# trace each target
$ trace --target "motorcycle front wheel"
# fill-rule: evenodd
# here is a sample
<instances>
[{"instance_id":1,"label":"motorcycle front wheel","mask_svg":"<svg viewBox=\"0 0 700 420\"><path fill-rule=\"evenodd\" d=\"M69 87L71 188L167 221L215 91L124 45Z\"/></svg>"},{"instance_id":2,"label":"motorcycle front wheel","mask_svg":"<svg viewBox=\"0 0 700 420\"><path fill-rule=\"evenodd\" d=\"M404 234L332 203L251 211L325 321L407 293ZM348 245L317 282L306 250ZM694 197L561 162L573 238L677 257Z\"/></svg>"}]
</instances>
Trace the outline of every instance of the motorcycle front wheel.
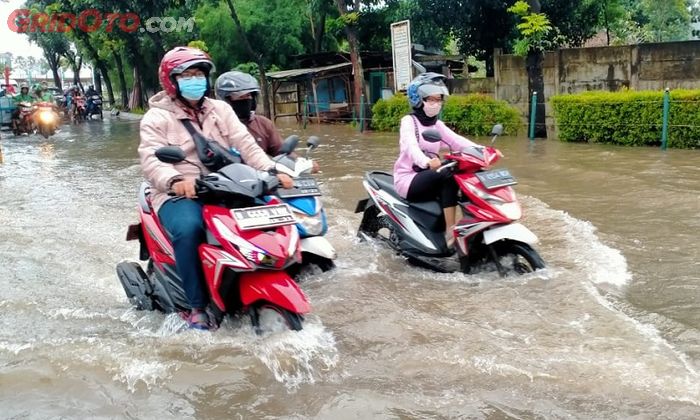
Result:
<instances>
[{"instance_id":1,"label":"motorcycle front wheel","mask_svg":"<svg viewBox=\"0 0 700 420\"><path fill-rule=\"evenodd\" d=\"M539 269L545 268L545 264L539 253L529 245L521 242L510 240L503 240L493 244L484 246L485 249L479 253L484 257L476 263L472 261L466 261L466 257L462 257L462 271L469 273L473 273L483 271L498 271L501 276L505 277L509 275L521 275L533 272Z\"/></svg>"},{"instance_id":2,"label":"motorcycle front wheel","mask_svg":"<svg viewBox=\"0 0 700 420\"><path fill-rule=\"evenodd\" d=\"M303 316L267 302L263 302L252 305L249 310L252 326L257 334L272 333L282 332L287 330L298 331L302 330Z\"/></svg>"}]
</instances>

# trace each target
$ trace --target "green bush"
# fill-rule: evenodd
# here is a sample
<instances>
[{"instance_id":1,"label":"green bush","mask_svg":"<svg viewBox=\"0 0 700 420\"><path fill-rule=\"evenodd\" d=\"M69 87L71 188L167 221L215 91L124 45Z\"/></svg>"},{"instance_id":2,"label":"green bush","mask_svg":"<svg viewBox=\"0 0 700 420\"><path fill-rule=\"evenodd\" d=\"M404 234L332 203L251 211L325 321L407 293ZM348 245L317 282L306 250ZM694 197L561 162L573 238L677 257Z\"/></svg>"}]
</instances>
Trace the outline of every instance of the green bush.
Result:
<instances>
[{"instance_id":1,"label":"green bush","mask_svg":"<svg viewBox=\"0 0 700 420\"><path fill-rule=\"evenodd\" d=\"M381 131L398 131L400 125L400 121L403 116L409 113L411 109L406 96L403 94L397 94L387 100L382 99L378 100L372 108L372 119L371 124L374 129Z\"/></svg>"},{"instance_id":2,"label":"green bush","mask_svg":"<svg viewBox=\"0 0 700 420\"><path fill-rule=\"evenodd\" d=\"M470 94L449 96L443 109L441 119L454 130L460 134L477 136L486 135L490 132L494 124L499 123L503 124L506 134L516 134L521 122L518 111L503 101L494 100L491 96L482 94ZM398 131L401 118L411 111L406 96L402 94L398 94L387 100L380 100L372 107L372 127L377 130L384 131Z\"/></svg>"},{"instance_id":3,"label":"green bush","mask_svg":"<svg viewBox=\"0 0 700 420\"><path fill-rule=\"evenodd\" d=\"M588 92L570 95L558 95L551 98L560 141L583 141L636 146L657 146L661 144L663 116L663 92L651 91L623 91L619 92ZM700 90L673 90L671 96L669 119L668 146L678 148L700 148Z\"/></svg>"}]
</instances>

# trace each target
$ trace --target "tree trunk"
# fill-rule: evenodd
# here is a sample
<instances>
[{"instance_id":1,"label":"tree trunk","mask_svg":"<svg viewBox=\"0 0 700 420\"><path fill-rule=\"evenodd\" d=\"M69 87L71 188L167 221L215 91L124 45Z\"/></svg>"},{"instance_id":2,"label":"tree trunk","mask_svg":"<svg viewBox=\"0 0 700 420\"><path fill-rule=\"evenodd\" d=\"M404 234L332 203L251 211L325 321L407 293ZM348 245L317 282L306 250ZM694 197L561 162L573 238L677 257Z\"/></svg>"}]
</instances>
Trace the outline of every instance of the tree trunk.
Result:
<instances>
[{"instance_id":1,"label":"tree trunk","mask_svg":"<svg viewBox=\"0 0 700 420\"><path fill-rule=\"evenodd\" d=\"M97 64L98 69L99 69L105 84L106 88L107 88L108 100L111 106L114 106L115 101L113 89L109 75L108 70L103 60L100 60Z\"/></svg>"},{"instance_id":2,"label":"tree trunk","mask_svg":"<svg viewBox=\"0 0 700 420\"><path fill-rule=\"evenodd\" d=\"M495 72L494 51L492 50L486 52L484 56L485 58L485 65L486 77L495 77ZM464 63L467 70L468 73L468 61L465 55Z\"/></svg>"},{"instance_id":3,"label":"tree trunk","mask_svg":"<svg viewBox=\"0 0 700 420\"><path fill-rule=\"evenodd\" d=\"M54 52L49 52L51 53L45 51L44 54L48 64L51 70L54 81L55 86L61 90L62 90L62 84L60 76L58 72L60 56Z\"/></svg>"},{"instance_id":4,"label":"tree trunk","mask_svg":"<svg viewBox=\"0 0 700 420\"><path fill-rule=\"evenodd\" d=\"M122 109L127 109L129 104L128 91L126 83L123 64L120 53L115 50L113 54L117 70L119 86L121 94L121 103L120 105Z\"/></svg>"},{"instance_id":5,"label":"tree trunk","mask_svg":"<svg viewBox=\"0 0 700 420\"><path fill-rule=\"evenodd\" d=\"M101 76L100 72L97 72L93 71L94 88L99 93L97 94L102 95L102 83Z\"/></svg>"},{"instance_id":6,"label":"tree trunk","mask_svg":"<svg viewBox=\"0 0 700 420\"><path fill-rule=\"evenodd\" d=\"M531 98L533 93L537 91L536 115L534 127L535 137L542 138L547 138L545 107L544 80L542 66L544 55L543 51L529 51L526 62L528 77L528 88L529 94L528 98ZM531 116L529 122L531 121Z\"/></svg>"},{"instance_id":7,"label":"tree trunk","mask_svg":"<svg viewBox=\"0 0 700 420\"><path fill-rule=\"evenodd\" d=\"M265 68L265 61L262 53L259 53L254 50L249 42L239 19L232 0L226 0L232 18L246 50L250 56L258 65L260 73L261 91L261 99L263 102L265 116L270 117L271 114L270 109L270 105L267 93L267 82Z\"/></svg>"},{"instance_id":8,"label":"tree trunk","mask_svg":"<svg viewBox=\"0 0 700 420\"><path fill-rule=\"evenodd\" d=\"M258 63L260 74L261 99L263 102L263 106L264 114L267 118L271 118L271 111L268 84L264 64L261 59Z\"/></svg>"},{"instance_id":9,"label":"tree trunk","mask_svg":"<svg viewBox=\"0 0 700 420\"><path fill-rule=\"evenodd\" d=\"M141 109L145 109L144 93L142 80L141 73L141 67L138 62L134 62L134 70L133 75L134 83L132 92L131 97L129 103L129 108L133 110L137 108Z\"/></svg>"},{"instance_id":10,"label":"tree trunk","mask_svg":"<svg viewBox=\"0 0 700 420\"><path fill-rule=\"evenodd\" d=\"M361 97L364 92L364 74L360 52L360 46L356 28L347 24L344 29L350 48L350 53L353 72L353 80L354 84L353 95L354 108L357 116L362 115L361 108ZM347 15L348 6L345 0L336 0L338 10L341 16ZM359 0L353 0L352 6L355 13L359 12Z\"/></svg>"},{"instance_id":11,"label":"tree trunk","mask_svg":"<svg viewBox=\"0 0 700 420\"><path fill-rule=\"evenodd\" d=\"M84 91L80 77L80 73L82 68L83 63L83 59L82 56L76 58L76 67L74 73L74 85L79 86Z\"/></svg>"},{"instance_id":12,"label":"tree trunk","mask_svg":"<svg viewBox=\"0 0 700 420\"><path fill-rule=\"evenodd\" d=\"M326 13L325 7L322 7L319 13L320 13L318 25L315 26L314 31L314 53L318 53L322 51L323 39L325 33Z\"/></svg>"}]
</instances>

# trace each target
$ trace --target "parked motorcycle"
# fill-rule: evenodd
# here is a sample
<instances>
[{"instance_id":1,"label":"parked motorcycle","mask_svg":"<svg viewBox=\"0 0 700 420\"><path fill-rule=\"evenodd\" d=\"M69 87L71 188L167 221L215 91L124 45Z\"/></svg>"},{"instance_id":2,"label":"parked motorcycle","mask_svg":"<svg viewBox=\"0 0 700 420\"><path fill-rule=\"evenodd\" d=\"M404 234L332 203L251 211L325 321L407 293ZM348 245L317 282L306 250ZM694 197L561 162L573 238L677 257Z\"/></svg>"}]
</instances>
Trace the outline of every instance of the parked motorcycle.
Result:
<instances>
[{"instance_id":1,"label":"parked motorcycle","mask_svg":"<svg viewBox=\"0 0 700 420\"><path fill-rule=\"evenodd\" d=\"M447 247L443 211L437 201L421 202L409 202L399 196L394 189L392 174L374 170L366 174L363 184L370 197L359 202L355 210L364 214L357 235L362 239L376 238L387 244L414 264L440 272L461 271L465 273L473 273L494 267L502 277L512 273L522 274L544 268L544 262L532 245L537 242L537 236L518 221L523 213L512 188L517 182L507 169L490 169L503 155L492 146L485 147L473 146L461 151L452 151L446 155L438 171L451 170L460 190L459 205L464 215L451 232L455 238L456 252ZM422 133L424 140L432 142L441 142L441 135L437 130L429 129ZM504 131L502 125L495 125L492 131L493 141Z\"/></svg>"},{"instance_id":2,"label":"parked motorcycle","mask_svg":"<svg viewBox=\"0 0 700 420\"><path fill-rule=\"evenodd\" d=\"M15 128L12 133L17 136L24 134L30 134L34 132L34 122L32 116L34 109L30 102L21 102L17 103L18 111L17 119Z\"/></svg>"},{"instance_id":3,"label":"parked motorcycle","mask_svg":"<svg viewBox=\"0 0 700 420\"><path fill-rule=\"evenodd\" d=\"M328 229L326 214L320 197L322 195L315 177L311 175L313 167L313 162L310 157L310 152L319 146L320 138L313 136L308 139L306 151L303 157L296 156L294 152L300 140L298 136L294 135L286 139L281 148L279 155L274 158L277 171L285 173L292 177L294 181L294 187L290 189L277 189L277 195L289 204L297 219L297 228L301 237L302 259L301 265L289 271L295 275L304 268L314 264L323 271L327 271L335 267L334 261L337 256L335 249L324 236Z\"/></svg>"},{"instance_id":4,"label":"parked motorcycle","mask_svg":"<svg viewBox=\"0 0 700 420\"><path fill-rule=\"evenodd\" d=\"M37 131L39 133L45 138L47 138L55 134L60 121L60 117L54 109L53 103L48 102L39 102L34 104L33 120Z\"/></svg>"},{"instance_id":5,"label":"parked motorcycle","mask_svg":"<svg viewBox=\"0 0 700 420\"><path fill-rule=\"evenodd\" d=\"M310 312L310 306L305 295L284 269L301 261L300 241L294 216L288 205L277 198L266 198L277 188L277 178L266 172L259 172L244 164L233 163L196 180L197 195L204 204L203 215L207 240L198 247L207 288L211 298L210 309L218 325L226 314L248 313L256 331L261 331L261 318L272 316L293 330L302 330L303 314ZM139 191L140 224L129 226L128 240L138 239L140 243L140 259L148 262L145 273L139 263L123 262L117 265L117 274L130 301L140 310L158 310L166 313L188 311L189 307L175 265L174 254L168 233L162 227L149 199L149 186L144 182ZM184 152L176 147L168 146L156 150L156 156L163 162L174 164L185 160Z\"/></svg>"},{"instance_id":6,"label":"parked motorcycle","mask_svg":"<svg viewBox=\"0 0 700 420\"><path fill-rule=\"evenodd\" d=\"M99 95L93 95L88 98L87 103L86 115L87 119L92 119L92 115L99 115L101 121L103 118L102 101L102 97Z\"/></svg>"}]
</instances>

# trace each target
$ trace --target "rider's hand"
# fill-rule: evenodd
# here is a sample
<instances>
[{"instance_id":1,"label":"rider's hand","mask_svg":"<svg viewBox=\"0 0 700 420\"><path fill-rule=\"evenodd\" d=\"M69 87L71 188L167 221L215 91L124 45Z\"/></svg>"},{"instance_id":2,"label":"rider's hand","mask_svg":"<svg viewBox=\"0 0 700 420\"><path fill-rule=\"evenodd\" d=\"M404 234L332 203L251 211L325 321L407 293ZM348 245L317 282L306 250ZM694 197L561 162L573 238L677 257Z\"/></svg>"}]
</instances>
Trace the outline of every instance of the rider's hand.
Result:
<instances>
[{"instance_id":1,"label":"rider's hand","mask_svg":"<svg viewBox=\"0 0 700 420\"><path fill-rule=\"evenodd\" d=\"M184 196L191 199L196 197L195 181L191 179L189 180L184 180L173 183L171 188L174 193L179 196Z\"/></svg>"},{"instance_id":2,"label":"rider's hand","mask_svg":"<svg viewBox=\"0 0 700 420\"><path fill-rule=\"evenodd\" d=\"M435 170L441 166L441 162L439 158L435 157L429 160L429 167L430 169Z\"/></svg>"},{"instance_id":3,"label":"rider's hand","mask_svg":"<svg viewBox=\"0 0 700 420\"><path fill-rule=\"evenodd\" d=\"M286 174L280 173L276 175L278 179L283 188L288 189L292 188L293 186L293 182L292 178L288 175Z\"/></svg>"},{"instance_id":4,"label":"rider's hand","mask_svg":"<svg viewBox=\"0 0 700 420\"><path fill-rule=\"evenodd\" d=\"M320 167L318 163L314 160L313 162L312 160L312 173L316 173L320 172Z\"/></svg>"}]
</instances>

